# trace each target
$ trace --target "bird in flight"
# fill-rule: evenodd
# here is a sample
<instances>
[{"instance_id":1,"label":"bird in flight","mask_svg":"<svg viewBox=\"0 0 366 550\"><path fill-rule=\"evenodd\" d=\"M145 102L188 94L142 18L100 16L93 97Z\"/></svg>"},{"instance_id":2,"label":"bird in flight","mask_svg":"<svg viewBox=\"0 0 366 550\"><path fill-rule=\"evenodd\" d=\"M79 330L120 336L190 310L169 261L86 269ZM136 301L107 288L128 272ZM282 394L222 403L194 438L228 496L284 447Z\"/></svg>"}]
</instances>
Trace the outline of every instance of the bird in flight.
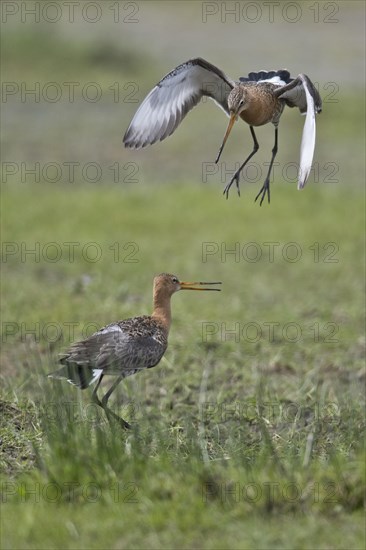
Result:
<instances>
[{"instance_id":1,"label":"bird in flight","mask_svg":"<svg viewBox=\"0 0 366 550\"><path fill-rule=\"evenodd\" d=\"M194 58L178 66L164 77L148 94L136 112L123 138L125 147L139 149L163 140L174 132L188 112L206 96L214 100L230 118L223 141L216 159L217 164L234 123L239 117L249 125L253 141L253 150L241 165L225 188L224 193L227 198L231 187L235 181L239 196L240 173L259 148L254 128L272 122L275 128L275 140L267 176L255 200L259 198L261 206L266 195L270 203L270 176L273 164L278 148L278 129L279 121L285 105L299 108L301 114L306 114L301 145L298 178L298 189L303 188L308 178L311 168L315 146L315 115L321 112L322 102L319 93L307 75L301 73L295 78L291 78L287 70L251 72L247 77L241 77L237 83L225 75L220 69L201 58Z\"/></svg>"},{"instance_id":2,"label":"bird in flight","mask_svg":"<svg viewBox=\"0 0 366 550\"><path fill-rule=\"evenodd\" d=\"M171 310L170 299L174 293L181 290L208 291L220 291L210 285L220 285L222 282L181 282L175 275L163 273L154 278L153 291L153 312L151 316L146 315L130 318L110 324L99 330L86 339L75 343L61 356L60 362L63 366L58 370L47 375L52 378L64 379L81 389L85 389L94 382L98 382L92 394L93 401L105 411L108 419L113 418L119 422L124 428L131 428L130 424L106 406L109 398L118 385L124 378L144 369L156 366L162 358L168 346L168 338L171 322ZM117 377L113 384L100 401L97 392L105 375L111 375Z\"/></svg>"}]
</instances>

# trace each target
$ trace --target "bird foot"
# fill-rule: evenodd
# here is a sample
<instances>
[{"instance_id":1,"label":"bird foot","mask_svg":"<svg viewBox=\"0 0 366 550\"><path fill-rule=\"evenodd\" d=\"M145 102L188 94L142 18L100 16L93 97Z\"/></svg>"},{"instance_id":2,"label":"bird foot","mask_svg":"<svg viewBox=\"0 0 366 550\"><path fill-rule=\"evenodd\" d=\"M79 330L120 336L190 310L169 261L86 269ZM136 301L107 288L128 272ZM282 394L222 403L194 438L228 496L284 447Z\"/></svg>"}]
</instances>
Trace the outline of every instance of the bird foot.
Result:
<instances>
[{"instance_id":1,"label":"bird foot","mask_svg":"<svg viewBox=\"0 0 366 550\"><path fill-rule=\"evenodd\" d=\"M228 199L229 193L231 187L235 180L238 196L240 197L240 187L239 189L240 172L236 172L233 177L230 181L226 186L223 192L224 195L226 195L226 199Z\"/></svg>"},{"instance_id":2,"label":"bird foot","mask_svg":"<svg viewBox=\"0 0 366 550\"><path fill-rule=\"evenodd\" d=\"M255 203L259 197L261 197L260 202L260 206L261 206L263 202L266 195L267 194L268 203L270 203L270 189L269 180L266 179L262 187L258 193L255 199Z\"/></svg>"},{"instance_id":3,"label":"bird foot","mask_svg":"<svg viewBox=\"0 0 366 550\"><path fill-rule=\"evenodd\" d=\"M104 408L108 420L111 425L111 419L113 423L114 422L117 422L122 428L130 430L132 428L131 424L130 424L121 417L120 417L108 408Z\"/></svg>"}]
</instances>

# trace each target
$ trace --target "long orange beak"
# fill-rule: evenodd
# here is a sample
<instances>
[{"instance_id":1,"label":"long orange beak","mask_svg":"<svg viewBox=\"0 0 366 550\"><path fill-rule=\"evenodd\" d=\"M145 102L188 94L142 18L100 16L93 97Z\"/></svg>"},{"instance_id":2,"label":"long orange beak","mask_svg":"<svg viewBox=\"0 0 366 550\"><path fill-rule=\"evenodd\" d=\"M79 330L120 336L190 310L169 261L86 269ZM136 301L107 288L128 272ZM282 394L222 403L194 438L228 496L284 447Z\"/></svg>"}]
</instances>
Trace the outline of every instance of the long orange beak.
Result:
<instances>
[{"instance_id":1,"label":"long orange beak","mask_svg":"<svg viewBox=\"0 0 366 550\"><path fill-rule=\"evenodd\" d=\"M220 282L180 282L180 289L183 290L187 290L208 291L221 291L221 289L215 288L201 288L200 285L218 285L223 284Z\"/></svg>"},{"instance_id":2,"label":"long orange beak","mask_svg":"<svg viewBox=\"0 0 366 550\"><path fill-rule=\"evenodd\" d=\"M234 112L231 112L230 117L230 118L226 132L221 146L218 153L215 163L218 163L219 160L224 147L229 135L236 120L237 116Z\"/></svg>"}]
</instances>

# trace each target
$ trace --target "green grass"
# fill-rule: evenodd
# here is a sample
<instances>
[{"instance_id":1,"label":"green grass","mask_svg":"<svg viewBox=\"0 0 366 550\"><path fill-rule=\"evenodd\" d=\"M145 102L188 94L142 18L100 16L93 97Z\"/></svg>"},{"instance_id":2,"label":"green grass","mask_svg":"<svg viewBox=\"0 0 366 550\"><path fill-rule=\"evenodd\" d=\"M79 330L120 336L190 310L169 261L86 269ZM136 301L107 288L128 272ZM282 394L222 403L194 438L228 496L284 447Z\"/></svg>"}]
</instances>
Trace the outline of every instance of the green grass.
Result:
<instances>
[{"instance_id":1,"label":"green grass","mask_svg":"<svg viewBox=\"0 0 366 550\"><path fill-rule=\"evenodd\" d=\"M362 216L357 207L361 191L313 186L300 193L275 183L271 207L256 208L247 193L245 198L225 201L217 190L184 183L175 187L141 185L134 188L76 186L65 193L62 186L9 187L4 190L5 233L31 250L39 241L39 255L21 256L21 249L3 261L5 306L3 314L3 407L14 408L14 424L7 414L3 431L3 548L187 547L280 548L319 548L363 547L362 513L364 478L364 386L362 309L357 300L361 287L362 259ZM173 324L167 356L156 368L125 381L116 395L112 406L135 424L131 434L109 425L90 402L90 391L81 393L66 383L47 380L46 373L56 368L57 355L71 340L81 337L88 322L99 326L116 319L150 311L152 275L164 269L187 279L222 279L223 293L202 295L179 294L173 298ZM82 244L95 242L103 252L99 261L90 263L82 252ZM247 242L256 242L263 252L260 260L251 263L242 251ZM288 262L281 253L289 242L296 242L302 253L298 262ZM136 263L125 262L123 243L137 242ZM58 262L51 262L46 247L49 242L59 243L63 254ZM220 251L202 261L203 242L217 243ZM76 233L80 243L72 263L63 243L73 241ZM239 241L241 257L221 255L221 250L232 248ZM301 328L301 335L283 332L287 322ZM119 241L122 257L114 258L109 246ZM272 263L264 242L277 242ZM247 322L261 328L259 339L247 328ZM20 224L18 214L21 200L28 204ZM36 526L47 513L47 522L41 532ZM235 341L226 331L239 326ZM177 218L176 204L184 215L184 221ZM268 323L273 323L273 338L268 334ZM319 241L319 259L313 245Z\"/></svg>"}]
</instances>

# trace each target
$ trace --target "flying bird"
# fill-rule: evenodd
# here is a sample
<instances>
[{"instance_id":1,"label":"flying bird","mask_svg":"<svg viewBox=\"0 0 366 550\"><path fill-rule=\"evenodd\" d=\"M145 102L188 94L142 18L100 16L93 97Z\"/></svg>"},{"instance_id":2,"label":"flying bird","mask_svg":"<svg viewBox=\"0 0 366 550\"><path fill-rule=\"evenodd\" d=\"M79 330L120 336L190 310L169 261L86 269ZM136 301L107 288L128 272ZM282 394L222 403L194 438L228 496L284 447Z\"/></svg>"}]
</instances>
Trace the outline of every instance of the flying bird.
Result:
<instances>
[{"instance_id":1,"label":"flying bird","mask_svg":"<svg viewBox=\"0 0 366 550\"><path fill-rule=\"evenodd\" d=\"M205 288L214 285L220 285L222 282L181 282L175 275L163 273L154 278L153 291L153 312L151 316L146 315L130 318L110 324L99 330L86 339L75 343L61 356L60 363L64 366L47 376L54 378L65 378L72 384L83 390L93 383L97 383L92 395L93 401L105 410L108 419L113 418L119 422L124 428L131 428L130 424L107 407L108 399L121 381L126 377L134 374L144 369L156 366L162 358L168 346L168 337L171 324L171 309L170 298L176 292L182 290L207 291L219 291L219 288ZM100 401L97 393L102 380L107 375L118 377Z\"/></svg>"},{"instance_id":2,"label":"flying bird","mask_svg":"<svg viewBox=\"0 0 366 550\"><path fill-rule=\"evenodd\" d=\"M220 69L200 57L183 63L170 72L150 91L136 112L123 138L125 147L138 149L155 143L164 139L173 133L189 111L198 104L203 97L210 97L230 118L223 141L216 159L217 163L234 123L239 117L249 125L253 141L253 150L241 165L225 188L224 193L227 197L234 181L240 196L239 182L240 173L259 148L254 128L272 122L275 128L275 140L267 176L255 200L260 197L260 206L266 195L270 203L270 174L278 149L278 129L279 121L285 105L299 108L301 114L306 114L301 145L298 179L298 189L303 188L308 178L311 168L315 146L315 115L321 112L322 102L319 93L307 75L299 74L296 78L292 78L287 70L251 72L247 77L241 77L237 83L224 74Z\"/></svg>"}]
</instances>

